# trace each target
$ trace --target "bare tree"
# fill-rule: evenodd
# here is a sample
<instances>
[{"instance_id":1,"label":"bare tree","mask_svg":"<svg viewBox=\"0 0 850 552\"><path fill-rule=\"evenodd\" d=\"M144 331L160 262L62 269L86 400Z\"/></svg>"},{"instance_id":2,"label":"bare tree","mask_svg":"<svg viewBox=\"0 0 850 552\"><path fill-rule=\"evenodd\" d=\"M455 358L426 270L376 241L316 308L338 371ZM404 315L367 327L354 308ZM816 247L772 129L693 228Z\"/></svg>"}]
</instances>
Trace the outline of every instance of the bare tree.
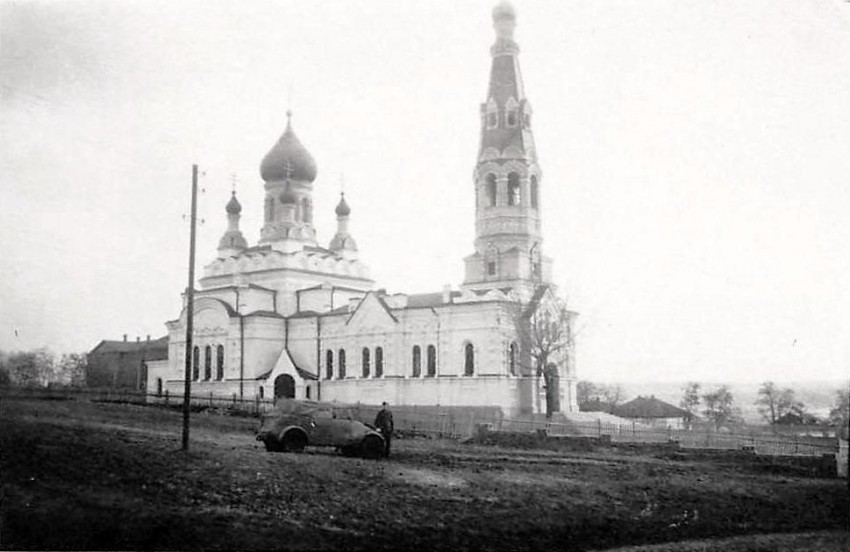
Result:
<instances>
[{"instance_id":1,"label":"bare tree","mask_svg":"<svg viewBox=\"0 0 850 552\"><path fill-rule=\"evenodd\" d=\"M570 355L574 342L572 323L572 314L567 308L565 301L552 295L551 300L543 304L542 299L550 287L541 285L536 291L530 302L522 309L517 320L517 327L523 343L530 356L533 373L538 381L542 380L545 392L546 412L547 417L560 410L560 405L557 361Z\"/></svg>"},{"instance_id":2,"label":"bare tree","mask_svg":"<svg viewBox=\"0 0 850 552\"><path fill-rule=\"evenodd\" d=\"M578 381L576 388L577 401L580 405L602 400L602 388L591 382L587 381Z\"/></svg>"},{"instance_id":3,"label":"bare tree","mask_svg":"<svg viewBox=\"0 0 850 552\"><path fill-rule=\"evenodd\" d=\"M62 384L76 387L85 385L85 374L87 363L87 358L85 353L71 353L62 355L59 361L56 373L56 382Z\"/></svg>"},{"instance_id":4,"label":"bare tree","mask_svg":"<svg viewBox=\"0 0 850 552\"><path fill-rule=\"evenodd\" d=\"M617 384L611 384L603 386L602 391L604 400L608 405L612 413L615 408L621 404L623 400L624 392L621 385Z\"/></svg>"},{"instance_id":5,"label":"bare tree","mask_svg":"<svg viewBox=\"0 0 850 552\"><path fill-rule=\"evenodd\" d=\"M758 391L758 398L755 403L758 407L760 413L769 424L776 425L779 420L790 415L802 418L804 410L802 403L796 400L794 391L790 388L780 389L771 381L767 381L762 383Z\"/></svg>"},{"instance_id":6,"label":"bare tree","mask_svg":"<svg viewBox=\"0 0 850 552\"><path fill-rule=\"evenodd\" d=\"M850 422L850 388L836 390L835 401L830 411L828 420L830 424L841 426L846 428Z\"/></svg>"},{"instance_id":7,"label":"bare tree","mask_svg":"<svg viewBox=\"0 0 850 552\"><path fill-rule=\"evenodd\" d=\"M722 385L711 392L704 393L702 396L703 403L705 407L703 412L708 419L713 421L716 429L735 418L734 403L734 398L727 385Z\"/></svg>"},{"instance_id":8,"label":"bare tree","mask_svg":"<svg viewBox=\"0 0 850 552\"><path fill-rule=\"evenodd\" d=\"M45 386L54 377L55 361L53 354L46 348L31 351L12 353L3 360L4 367L3 371L7 373L8 383L18 386Z\"/></svg>"},{"instance_id":9,"label":"bare tree","mask_svg":"<svg viewBox=\"0 0 850 552\"><path fill-rule=\"evenodd\" d=\"M684 420L686 428L690 429L692 424L696 417L697 409L700 403L700 393L701 385L697 382L689 382L682 388L683 394L681 401L680 399L679 405L686 413Z\"/></svg>"}]
</instances>

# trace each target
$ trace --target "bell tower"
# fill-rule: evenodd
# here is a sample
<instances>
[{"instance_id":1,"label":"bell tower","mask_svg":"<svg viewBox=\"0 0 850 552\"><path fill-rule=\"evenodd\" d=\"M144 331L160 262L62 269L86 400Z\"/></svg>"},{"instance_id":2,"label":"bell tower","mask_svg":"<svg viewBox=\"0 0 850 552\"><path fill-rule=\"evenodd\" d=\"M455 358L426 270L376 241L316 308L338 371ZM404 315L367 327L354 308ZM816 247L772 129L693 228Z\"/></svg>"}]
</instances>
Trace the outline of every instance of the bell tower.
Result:
<instances>
[{"instance_id":1,"label":"bell tower","mask_svg":"<svg viewBox=\"0 0 850 552\"><path fill-rule=\"evenodd\" d=\"M541 212L542 198L541 191L542 173L538 164L532 131L532 110L524 92L519 63L519 47L513 37L516 24L516 12L508 2L502 2L494 8L492 16L496 39L490 50L492 59L487 99L480 107L480 144L477 162L473 175L475 195L476 235L473 254L465 258L465 277L462 288L480 290L511 288L529 295L537 285L551 280L551 259L542 255Z\"/></svg>"}]
</instances>

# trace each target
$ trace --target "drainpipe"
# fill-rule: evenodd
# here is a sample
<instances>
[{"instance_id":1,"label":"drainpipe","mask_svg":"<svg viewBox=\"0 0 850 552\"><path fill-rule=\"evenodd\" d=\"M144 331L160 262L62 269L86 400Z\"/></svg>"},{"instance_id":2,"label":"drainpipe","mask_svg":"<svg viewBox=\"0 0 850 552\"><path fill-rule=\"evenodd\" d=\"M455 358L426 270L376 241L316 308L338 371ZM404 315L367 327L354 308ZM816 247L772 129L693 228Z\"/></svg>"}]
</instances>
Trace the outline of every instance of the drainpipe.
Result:
<instances>
[{"instance_id":1,"label":"drainpipe","mask_svg":"<svg viewBox=\"0 0 850 552\"><path fill-rule=\"evenodd\" d=\"M317 371L317 376L316 395L315 400L320 402L321 396L321 326L321 317L317 315L316 320L316 328L317 332L316 347L317 361L316 365Z\"/></svg>"},{"instance_id":2,"label":"drainpipe","mask_svg":"<svg viewBox=\"0 0 850 552\"><path fill-rule=\"evenodd\" d=\"M244 399L244 316L241 314L239 314L240 326L240 358L239 389L240 401Z\"/></svg>"}]
</instances>

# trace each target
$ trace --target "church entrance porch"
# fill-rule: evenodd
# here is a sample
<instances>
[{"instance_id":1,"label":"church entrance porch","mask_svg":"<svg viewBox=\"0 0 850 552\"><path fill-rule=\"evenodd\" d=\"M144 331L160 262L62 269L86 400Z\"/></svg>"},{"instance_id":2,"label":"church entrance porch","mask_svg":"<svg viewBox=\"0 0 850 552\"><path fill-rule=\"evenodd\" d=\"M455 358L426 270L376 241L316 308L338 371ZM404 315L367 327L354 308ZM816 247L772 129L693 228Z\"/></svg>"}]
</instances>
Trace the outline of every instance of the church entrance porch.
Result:
<instances>
[{"instance_id":1,"label":"church entrance porch","mask_svg":"<svg viewBox=\"0 0 850 552\"><path fill-rule=\"evenodd\" d=\"M295 398L295 380L291 375L283 374L274 379L274 399L283 398Z\"/></svg>"}]
</instances>

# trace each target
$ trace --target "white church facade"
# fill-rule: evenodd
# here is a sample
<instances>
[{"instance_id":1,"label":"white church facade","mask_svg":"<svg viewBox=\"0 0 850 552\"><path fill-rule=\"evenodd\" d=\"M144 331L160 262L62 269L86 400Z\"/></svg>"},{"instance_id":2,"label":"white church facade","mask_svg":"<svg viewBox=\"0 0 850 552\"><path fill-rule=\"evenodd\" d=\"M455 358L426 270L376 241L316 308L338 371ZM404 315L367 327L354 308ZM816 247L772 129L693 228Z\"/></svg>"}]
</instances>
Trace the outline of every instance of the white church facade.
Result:
<instances>
[{"instance_id":1,"label":"white church facade","mask_svg":"<svg viewBox=\"0 0 850 552\"><path fill-rule=\"evenodd\" d=\"M289 112L286 130L261 162L260 173L265 186L264 221L258 244L249 246L238 225L242 207L234 195L226 206L228 227L220 242L215 259L206 266L193 302L192 394L247 398L293 397L349 403L460 406L500 406L505 414L577 411L575 354L572 336L575 313L566 310L551 281L551 260L542 253L541 217L542 179L531 129L531 108L524 92L518 61L519 49L513 38L516 19L514 9L504 2L492 10L497 39L491 48L492 62L488 95L481 107L481 141L474 176L476 238L473 253L465 258L465 279L458 290L447 287L434 293L408 294L376 290L347 226L352 211L343 195L336 207L337 231L326 247L319 244L313 221L312 191L317 172L315 161L294 133ZM183 394L187 315L185 302L179 318L166 323L169 337L168 359L148 363L148 390L179 396Z\"/></svg>"}]
</instances>

